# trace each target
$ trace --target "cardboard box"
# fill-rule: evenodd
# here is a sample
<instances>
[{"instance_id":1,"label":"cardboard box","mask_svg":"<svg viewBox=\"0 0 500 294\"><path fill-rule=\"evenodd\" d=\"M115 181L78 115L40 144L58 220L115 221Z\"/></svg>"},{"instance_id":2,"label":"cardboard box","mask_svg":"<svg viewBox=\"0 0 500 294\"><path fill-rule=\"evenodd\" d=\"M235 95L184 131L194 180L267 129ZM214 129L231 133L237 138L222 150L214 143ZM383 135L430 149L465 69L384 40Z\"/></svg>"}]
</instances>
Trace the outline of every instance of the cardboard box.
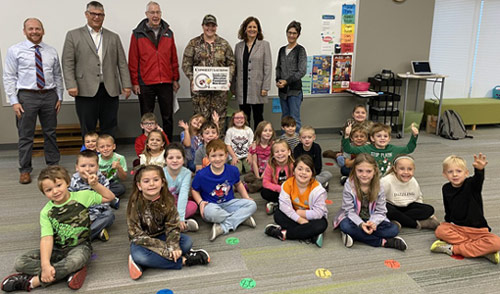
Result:
<instances>
[{"instance_id":1,"label":"cardboard box","mask_svg":"<svg viewBox=\"0 0 500 294\"><path fill-rule=\"evenodd\" d=\"M431 134L435 134L437 125L437 116L433 115L427 115L426 128L426 132Z\"/></svg>"}]
</instances>

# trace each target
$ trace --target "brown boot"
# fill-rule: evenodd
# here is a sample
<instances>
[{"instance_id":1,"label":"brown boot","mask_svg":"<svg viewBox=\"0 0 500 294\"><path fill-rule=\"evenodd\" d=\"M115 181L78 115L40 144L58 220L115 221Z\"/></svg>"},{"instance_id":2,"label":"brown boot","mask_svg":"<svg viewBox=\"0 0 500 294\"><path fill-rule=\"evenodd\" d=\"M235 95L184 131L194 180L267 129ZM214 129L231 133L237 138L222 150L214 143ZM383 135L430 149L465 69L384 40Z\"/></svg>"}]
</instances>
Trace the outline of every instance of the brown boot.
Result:
<instances>
[{"instance_id":1,"label":"brown boot","mask_svg":"<svg viewBox=\"0 0 500 294\"><path fill-rule=\"evenodd\" d=\"M31 177L29 172L24 172L20 174L19 183L23 184L27 184L31 183Z\"/></svg>"},{"instance_id":2,"label":"brown boot","mask_svg":"<svg viewBox=\"0 0 500 294\"><path fill-rule=\"evenodd\" d=\"M418 224L417 228L422 229L426 229L435 230L440 224L440 223L434 215L433 215L427 219L423 220L417 220L417 224Z\"/></svg>"}]
</instances>

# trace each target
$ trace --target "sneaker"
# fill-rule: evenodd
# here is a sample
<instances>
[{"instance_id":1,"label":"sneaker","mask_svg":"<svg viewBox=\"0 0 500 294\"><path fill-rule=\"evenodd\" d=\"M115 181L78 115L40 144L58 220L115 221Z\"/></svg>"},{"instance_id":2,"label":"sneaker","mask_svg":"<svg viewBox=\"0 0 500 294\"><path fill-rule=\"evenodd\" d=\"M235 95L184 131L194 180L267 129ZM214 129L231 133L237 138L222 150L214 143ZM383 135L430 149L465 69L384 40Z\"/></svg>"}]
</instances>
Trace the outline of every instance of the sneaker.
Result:
<instances>
[{"instance_id":1,"label":"sneaker","mask_svg":"<svg viewBox=\"0 0 500 294\"><path fill-rule=\"evenodd\" d=\"M251 216L248 218L242 223L240 224L248 226L252 228L255 228L257 225L253 217Z\"/></svg>"},{"instance_id":2,"label":"sneaker","mask_svg":"<svg viewBox=\"0 0 500 294\"><path fill-rule=\"evenodd\" d=\"M111 207L117 210L119 209L120 203L120 199L116 197L109 203Z\"/></svg>"},{"instance_id":3,"label":"sneaker","mask_svg":"<svg viewBox=\"0 0 500 294\"><path fill-rule=\"evenodd\" d=\"M400 237L398 236L393 238L387 239L384 245L384 247L388 248L392 248L397 249L403 251L407 249L407 245L405 241Z\"/></svg>"},{"instance_id":4,"label":"sneaker","mask_svg":"<svg viewBox=\"0 0 500 294\"><path fill-rule=\"evenodd\" d=\"M74 290L78 290L82 287L86 277L87 273L87 267L86 265L83 267L78 271L70 275L67 281L68 287Z\"/></svg>"},{"instance_id":5,"label":"sneaker","mask_svg":"<svg viewBox=\"0 0 500 294\"><path fill-rule=\"evenodd\" d=\"M311 241L315 244L320 248L322 248L323 242L323 233L322 233L318 235L314 237L313 237Z\"/></svg>"},{"instance_id":6,"label":"sneaker","mask_svg":"<svg viewBox=\"0 0 500 294\"><path fill-rule=\"evenodd\" d=\"M352 237L348 234L345 233L341 231L341 236L343 243L346 248L349 248L353 246L353 241Z\"/></svg>"},{"instance_id":7,"label":"sneaker","mask_svg":"<svg viewBox=\"0 0 500 294\"><path fill-rule=\"evenodd\" d=\"M217 238L217 237L223 234L224 232L220 224L216 223L214 223L211 230L210 239L208 240L213 241Z\"/></svg>"},{"instance_id":8,"label":"sneaker","mask_svg":"<svg viewBox=\"0 0 500 294\"><path fill-rule=\"evenodd\" d=\"M20 290L24 290L29 292L31 290L31 286L30 282L33 277L33 276L25 274L20 273L16 273L8 276L3 280L2 284L1 289L6 292L10 292Z\"/></svg>"},{"instance_id":9,"label":"sneaker","mask_svg":"<svg viewBox=\"0 0 500 294\"><path fill-rule=\"evenodd\" d=\"M187 219L185 222L187 226L187 231L191 232L195 232L199 230L199 226L196 220L189 218L191 219Z\"/></svg>"},{"instance_id":10,"label":"sneaker","mask_svg":"<svg viewBox=\"0 0 500 294\"><path fill-rule=\"evenodd\" d=\"M484 257L490 261L495 264L499 264L500 260L500 255L498 251L497 252L491 253L484 255Z\"/></svg>"},{"instance_id":11,"label":"sneaker","mask_svg":"<svg viewBox=\"0 0 500 294\"><path fill-rule=\"evenodd\" d=\"M452 245L440 240L436 240L431 246L430 250L433 252L438 253L445 253L451 256L452 254L453 256Z\"/></svg>"},{"instance_id":12,"label":"sneaker","mask_svg":"<svg viewBox=\"0 0 500 294\"><path fill-rule=\"evenodd\" d=\"M142 276L143 272L142 268L134 262L134 261L131 255L129 255L128 264L129 274L132 279L135 280L139 279Z\"/></svg>"},{"instance_id":13,"label":"sneaker","mask_svg":"<svg viewBox=\"0 0 500 294\"><path fill-rule=\"evenodd\" d=\"M265 234L272 237L279 239L283 241L285 240L281 227L278 225L272 224L268 224L265 228Z\"/></svg>"},{"instance_id":14,"label":"sneaker","mask_svg":"<svg viewBox=\"0 0 500 294\"><path fill-rule=\"evenodd\" d=\"M326 182L323 186L323 187L328 193L329 189L329 182Z\"/></svg>"},{"instance_id":15,"label":"sneaker","mask_svg":"<svg viewBox=\"0 0 500 294\"><path fill-rule=\"evenodd\" d=\"M208 253L204 250L203 249L200 249L196 250L191 250L185 255L186 259L185 264L186 266L201 265L205 265L209 263L210 261L210 257Z\"/></svg>"},{"instance_id":16,"label":"sneaker","mask_svg":"<svg viewBox=\"0 0 500 294\"><path fill-rule=\"evenodd\" d=\"M273 214L277 208L278 206L278 204L273 202L268 202L266 205L266 214L269 215Z\"/></svg>"},{"instance_id":17,"label":"sneaker","mask_svg":"<svg viewBox=\"0 0 500 294\"><path fill-rule=\"evenodd\" d=\"M398 232L401 232L402 226L398 221L394 220L392 220L391 223L392 223L398 227Z\"/></svg>"},{"instance_id":18,"label":"sneaker","mask_svg":"<svg viewBox=\"0 0 500 294\"><path fill-rule=\"evenodd\" d=\"M434 215L433 215L427 219L417 221L420 227L420 229L428 229L435 230L440 224L440 223Z\"/></svg>"},{"instance_id":19,"label":"sneaker","mask_svg":"<svg viewBox=\"0 0 500 294\"><path fill-rule=\"evenodd\" d=\"M109 240L109 235L108 231L104 228L99 234L98 238L102 241L105 242Z\"/></svg>"},{"instance_id":20,"label":"sneaker","mask_svg":"<svg viewBox=\"0 0 500 294\"><path fill-rule=\"evenodd\" d=\"M341 176L340 180L340 184L343 186L347 180L349 178L346 176Z\"/></svg>"}]
</instances>

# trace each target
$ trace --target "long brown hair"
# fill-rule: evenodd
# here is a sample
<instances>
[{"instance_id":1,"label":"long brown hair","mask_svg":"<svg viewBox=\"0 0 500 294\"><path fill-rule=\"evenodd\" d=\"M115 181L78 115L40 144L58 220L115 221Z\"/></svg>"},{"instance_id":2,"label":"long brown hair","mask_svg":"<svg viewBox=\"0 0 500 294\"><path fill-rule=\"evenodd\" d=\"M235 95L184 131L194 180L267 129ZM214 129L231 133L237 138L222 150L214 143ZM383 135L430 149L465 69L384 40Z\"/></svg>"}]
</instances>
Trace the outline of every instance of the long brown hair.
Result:
<instances>
[{"instance_id":1,"label":"long brown hair","mask_svg":"<svg viewBox=\"0 0 500 294\"><path fill-rule=\"evenodd\" d=\"M272 129L272 124L268 121L262 121L257 125L254 136L256 145L259 145L261 142L261 136L263 131L267 125L270 125L273 132L268 144L272 144L275 138L275 133L273 127Z\"/></svg>"},{"instance_id":2,"label":"long brown hair","mask_svg":"<svg viewBox=\"0 0 500 294\"><path fill-rule=\"evenodd\" d=\"M148 135L146 140L145 147L143 153L146 157L146 162L148 165L150 161L152 156L151 151L148 145L149 140L152 134L159 134L163 141L163 150L165 149L166 141L166 139L162 131L158 130L152 130Z\"/></svg>"},{"instance_id":3,"label":"long brown hair","mask_svg":"<svg viewBox=\"0 0 500 294\"><path fill-rule=\"evenodd\" d=\"M368 197L370 203L377 201L378 194L380 190L380 175L377 164L373 156L365 153L361 153L356 156L354 163L349 176L349 179L354 182L354 187L356 194L357 199L362 202L362 197L363 193L361 189L361 185L356 175L356 167L362 163L367 163L373 167L374 171L374 175L369 186Z\"/></svg>"},{"instance_id":4,"label":"long brown hair","mask_svg":"<svg viewBox=\"0 0 500 294\"><path fill-rule=\"evenodd\" d=\"M162 187L160 191L160 198L157 200L166 206L171 207L175 205L174 197L169 191L168 186L164 172L162 168L158 166L154 165L141 165L135 172L133 183L132 193L129 199L127 210L127 215L131 215L133 205L135 205L138 214L140 215L148 200L145 199L142 194L138 187L138 184L141 180L144 172L152 171L156 171L162 180Z\"/></svg>"},{"instance_id":5,"label":"long brown hair","mask_svg":"<svg viewBox=\"0 0 500 294\"><path fill-rule=\"evenodd\" d=\"M288 156L287 161L285 165L287 169L288 173L288 175L292 175L293 173L294 165L294 161L291 152L291 150L286 140L278 139L272 144L271 148L271 152L270 156L268 160L268 167L269 165L272 171L272 179L274 183L277 183L278 181L276 174L276 168L278 164L277 163L274 158L274 147L279 144L286 146L286 147L290 153Z\"/></svg>"}]
</instances>

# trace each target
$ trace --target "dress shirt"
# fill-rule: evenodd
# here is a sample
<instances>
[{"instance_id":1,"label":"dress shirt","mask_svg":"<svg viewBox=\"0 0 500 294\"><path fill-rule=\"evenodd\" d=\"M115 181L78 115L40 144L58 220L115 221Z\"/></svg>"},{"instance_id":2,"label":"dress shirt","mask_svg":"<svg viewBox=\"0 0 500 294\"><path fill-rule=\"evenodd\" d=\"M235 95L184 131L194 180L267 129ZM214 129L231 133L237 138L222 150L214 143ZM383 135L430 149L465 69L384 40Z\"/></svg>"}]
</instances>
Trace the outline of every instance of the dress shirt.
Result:
<instances>
[{"instance_id":1,"label":"dress shirt","mask_svg":"<svg viewBox=\"0 0 500 294\"><path fill-rule=\"evenodd\" d=\"M18 96L18 91L23 89L36 90L41 90L37 87L36 76L35 45L31 41L27 40L10 47L7 52L3 77L4 85L6 93L11 105L19 103ZM43 90L56 89L59 100L62 101L63 95L63 83L59 58L57 52L53 47L41 42L39 45L42 58L45 86Z\"/></svg>"},{"instance_id":2,"label":"dress shirt","mask_svg":"<svg viewBox=\"0 0 500 294\"><path fill-rule=\"evenodd\" d=\"M93 40L99 59L100 63L100 71L101 83L103 80L102 67L102 63L103 39L104 39L102 26L98 32L97 32L92 28L88 25L87 24L92 41Z\"/></svg>"}]
</instances>

